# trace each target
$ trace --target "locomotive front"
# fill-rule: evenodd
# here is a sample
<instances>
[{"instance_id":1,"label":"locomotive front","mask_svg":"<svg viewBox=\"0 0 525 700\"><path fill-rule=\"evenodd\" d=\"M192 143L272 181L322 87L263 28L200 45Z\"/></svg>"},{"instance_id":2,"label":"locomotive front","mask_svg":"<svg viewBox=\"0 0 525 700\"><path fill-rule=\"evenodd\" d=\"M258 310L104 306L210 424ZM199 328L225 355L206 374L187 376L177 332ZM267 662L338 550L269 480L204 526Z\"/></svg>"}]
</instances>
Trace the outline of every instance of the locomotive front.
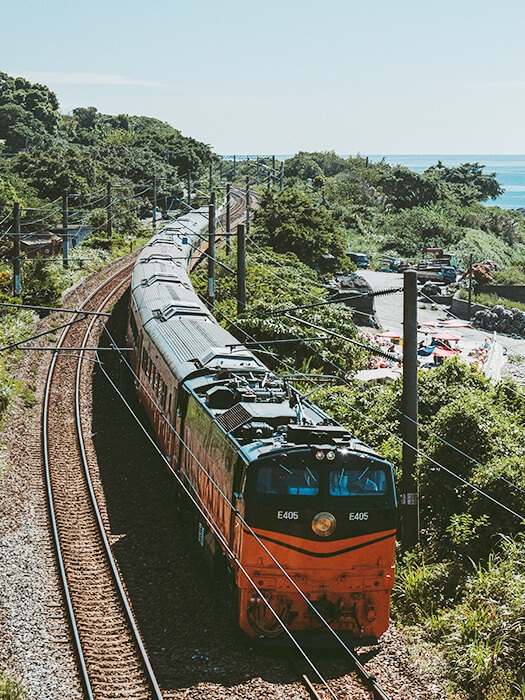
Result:
<instances>
[{"instance_id":1,"label":"locomotive front","mask_svg":"<svg viewBox=\"0 0 525 700\"><path fill-rule=\"evenodd\" d=\"M322 639L329 643L332 639L328 625L350 644L372 644L387 629L389 622L390 595L394 580L394 558L396 515L396 499L391 465L340 427L288 425L285 442L254 445L244 487L245 523L242 551L243 566L248 575L238 577L240 625L249 635L268 638L283 637L283 624L296 636L318 630Z\"/></svg>"}]
</instances>

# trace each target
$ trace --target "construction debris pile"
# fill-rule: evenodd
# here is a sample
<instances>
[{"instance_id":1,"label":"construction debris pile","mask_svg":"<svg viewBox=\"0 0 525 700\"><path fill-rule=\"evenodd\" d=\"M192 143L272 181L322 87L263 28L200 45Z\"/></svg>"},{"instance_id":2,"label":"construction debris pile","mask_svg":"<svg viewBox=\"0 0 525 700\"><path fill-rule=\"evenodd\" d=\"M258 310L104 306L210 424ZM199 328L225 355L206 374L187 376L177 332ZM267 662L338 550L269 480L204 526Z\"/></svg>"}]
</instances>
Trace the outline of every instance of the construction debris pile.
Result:
<instances>
[{"instance_id":1,"label":"construction debris pile","mask_svg":"<svg viewBox=\"0 0 525 700\"><path fill-rule=\"evenodd\" d=\"M501 305L496 305L490 309L482 310L476 312L473 323L477 327L490 331L496 331L510 336L516 338L525 338L525 312L515 308L511 309L507 309Z\"/></svg>"}]
</instances>

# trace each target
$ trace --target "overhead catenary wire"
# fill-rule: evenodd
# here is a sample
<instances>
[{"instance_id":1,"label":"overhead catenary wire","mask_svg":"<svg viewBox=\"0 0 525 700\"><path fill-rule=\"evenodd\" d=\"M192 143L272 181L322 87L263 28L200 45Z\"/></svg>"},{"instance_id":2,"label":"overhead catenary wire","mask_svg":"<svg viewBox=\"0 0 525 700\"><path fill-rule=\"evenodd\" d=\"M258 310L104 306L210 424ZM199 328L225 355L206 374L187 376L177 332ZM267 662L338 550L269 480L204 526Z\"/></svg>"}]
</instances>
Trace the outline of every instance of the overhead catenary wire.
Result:
<instances>
[{"instance_id":1,"label":"overhead catenary wire","mask_svg":"<svg viewBox=\"0 0 525 700\"><path fill-rule=\"evenodd\" d=\"M236 510L233 504L207 471L196 456L182 438L182 436L177 432L175 427L170 423L162 409L160 402L154 391L150 391L142 382L124 355L120 357L128 367L138 383L145 391L154 404L158 406L160 414L170 430L176 435L187 450L191 457L206 476L230 508L237 513L243 524L251 533L261 546L272 559L285 576L303 598L307 604L328 629L336 638L343 647L352 657L355 662L355 659L351 651L312 604L302 591L298 588L297 584L293 581L274 556L262 541ZM134 419L138 421L141 427L166 463L170 469L175 475L183 487L184 487L178 476L174 471L169 462L155 443L135 414ZM104 331L108 336L113 346L118 350L113 338L105 326ZM267 606L275 613L267 600L262 596ZM232 553L233 561L237 561ZM310 660L305 656L305 657L311 666ZM101 369L106 372L101 364ZM303 650L298 647L303 655ZM195 494L200 498L194 489ZM251 577L247 577L251 582ZM195 504L199 507L193 498ZM279 615L275 616L279 619ZM205 513L202 514L206 517Z\"/></svg>"},{"instance_id":2,"label":"overhead catenary wire","mask_svg":"<svg viewBox=\"0 0 525 700\"><path fill-rule=\"evenodd\" d=\"M488 494L466 480L463 482L480 493L480 494L493 501L517 517L522 517L522 516L498 501ZM487 465L483 465L477 460L447 441L436 433L433 434L450 447L477 464L481 467L491 471ZM419 449L418 453L430 460L432 460L445 471L447 471L450 475L454 476L460 480L464 479L439 463L429 456L425 454ZM332 333L332 331L307 321L292 316L291 318L323 332ZM333 362L329 360L332 366L341 372L341 381L349 384L346 373ZM523 491L518 485L505 479L504 477L500 476L502 480L518 490ZM395 406L391 405L391 408L397 412L403 417L405 417L403 413ZM339 337L350 342L357 342L340 335L336 334ZM402 440L402 438L391 431L392 435L398 439ZM422 425L418 421L417 425L424 428L428 431L429 429ZM374 350L376 349L369 346L366 349ZM316 349L312 348L313 351L317 353L320 352ZM370 420L373 420L368 416L366 417ZM284 315L288 316L290 315L286 314Z\"/></svg>"},{"instance_id":3,"label":"overhead catenary wire","mask_svg":"<svg viewBox=\"0 0 525 700\"><path fill-rule=\"evenodd\" d=\"M166 464L188 496L201 513L220 542L230 558L240 569L279 622L285 632L309 665L319 677L331 695L335 700L336 696L311 660L287 628L285 622L274 609L251 576L237 559L223 535L219 526L198 492L189 481L192 491L182 480L140 420L105 369L99 357L98 365L105 376L113 387L161 458ZM322 622L353 658L352 652L313 605L268 549L264 543L240 515L219 486L207 471L164 414L156 396L153 392L149 392L124 356L122 358L135 378L143 388L152 401L157 404L162 417L172 432L177 435L196 464L204 473L210 482L232 511L236 513L242 523L250 532L261 546ZM108 336L112 345L115 346L115 340L104 325L103 330ZM180 471L185 474L184 470Z\"/></svg>"},{"instance_id":4,"label":"overhead catenary wire","mask_svg":"<svg viewBox=\"0 0 525 700\"><path fill-rule=\"evenodd\" d=\"M429 431L437 438L462 455L475 463L479 466L491 471L487 465L483 465L477 460L447 441L436 433L432 431ZM525 492L520 486L508 480L504 476L500 475L497 477L512 487L522 492ZM268 316L282 313L284 315L290 317L289 315L284 313L286 309L277 309L267 312ZM326 301L320 301L315 304L309 305L304 305L304 307L294 307L297 308L308 308L326 303ZM401 362L400 358L394 357L386 353L386 359L395 360L399 363ZM402 289L397 290L391 289L393 290L386 290L378 293L390 293L396 291L402 292ZM377 355L385 357L385 353L380 349L378 349ZM392 406L393 409L401 413L404 418L409 419L409 416L404 416L396 407ZM369 351L375 350L370 346L366 346ZM311 325L308 321L301 321L307 325ZM418 427L425 427L418 422L417 423ZM316 329L321 330L322 326L317 326ZM455 318L454 314L447 312L450 315ZM336 366L332 361L328 361L334 366ZM350 339L345 339L351 342L358 343L355 341L350 341ZM432 301L429 297L425 297L430 301ZM301 322L300 318L295 320ZM340 336L342 340L345 337ZM475 327L471 323L471 327ZM428 431L428 427L424 429ZM318 352L315 349L314 352Z\"/></svg>"}]
</instances>

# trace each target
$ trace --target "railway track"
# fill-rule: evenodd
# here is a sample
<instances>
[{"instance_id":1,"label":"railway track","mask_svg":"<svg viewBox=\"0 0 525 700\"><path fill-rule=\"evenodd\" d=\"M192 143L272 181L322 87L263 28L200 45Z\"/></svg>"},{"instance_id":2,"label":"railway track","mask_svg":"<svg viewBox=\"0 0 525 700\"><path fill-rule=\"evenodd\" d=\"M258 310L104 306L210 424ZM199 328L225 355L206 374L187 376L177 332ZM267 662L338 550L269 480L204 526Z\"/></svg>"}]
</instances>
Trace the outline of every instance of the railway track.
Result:
<instances>
[{"instance_id":1,"label":"railway track","mask_svg":"<svg viewBox=\"0 0 525 700\"><path fill-rule=\"evenodd\" d=\"M346 700L357 697L354 690L338 687L340 683L334 684L330 682L328 673L321 672L320 668L327 660L317 655L312 663L318 673L313 670L304 657L295 652L290 652L287 656L288 661L300 678L301 682L308 692L312 700ZM374 676L367 671L357 655L350 650L347 654L347 662L350 667L348 673L353 675L356 680L362 687L367 697L373 700L392 700L391 696L378 684Z\"/></svg>"},{"instance_id":2,"label":"railway track","mask_svg":"<svg viewBox=\"0 0 525 700\"><path fill-rule=\"evenodd\" d=\"M84 444L81 410L80 390L84 375L91 374L93 353L84 349L93 346L95 324L100 324L101 313L121 295L129 282L132 263L128 263L103 282L89 295L62 334L51 362L46 384L42 422L45 473L52 527L58 563L82 685L87 698L162 698L119 576L104 523L105 516L96 499L96 474L92 480L88 456Z\"/></svg>"}]
</instances>

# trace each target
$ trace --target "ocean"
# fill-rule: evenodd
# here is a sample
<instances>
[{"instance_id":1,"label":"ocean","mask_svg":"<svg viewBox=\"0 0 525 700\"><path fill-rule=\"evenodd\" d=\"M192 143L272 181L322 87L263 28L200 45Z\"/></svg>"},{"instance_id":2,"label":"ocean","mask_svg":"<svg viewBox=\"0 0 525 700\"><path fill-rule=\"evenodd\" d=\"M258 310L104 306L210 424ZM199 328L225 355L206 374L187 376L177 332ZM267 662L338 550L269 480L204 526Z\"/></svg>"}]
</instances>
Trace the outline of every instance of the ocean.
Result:
<instances>
[{"instance_id":1,"label":"ocean","mask_svg":"<svg viewBox=\"0 0 525 700\"><path fill-rule=\"evenodd\" d=\"M496 173L496 178L506 192L495 200L488 200L485 204L498 206L503 209L512 209L525 208L525 155L383 155L370 155L370 160L376 162L384 158L386 162L392 165L403 165L420 174L429 167L437 164L439 159L446 167L454 167L467 162L472 163L476 162L484 166L484 173Z\"/></svg>"}]
</instances>

